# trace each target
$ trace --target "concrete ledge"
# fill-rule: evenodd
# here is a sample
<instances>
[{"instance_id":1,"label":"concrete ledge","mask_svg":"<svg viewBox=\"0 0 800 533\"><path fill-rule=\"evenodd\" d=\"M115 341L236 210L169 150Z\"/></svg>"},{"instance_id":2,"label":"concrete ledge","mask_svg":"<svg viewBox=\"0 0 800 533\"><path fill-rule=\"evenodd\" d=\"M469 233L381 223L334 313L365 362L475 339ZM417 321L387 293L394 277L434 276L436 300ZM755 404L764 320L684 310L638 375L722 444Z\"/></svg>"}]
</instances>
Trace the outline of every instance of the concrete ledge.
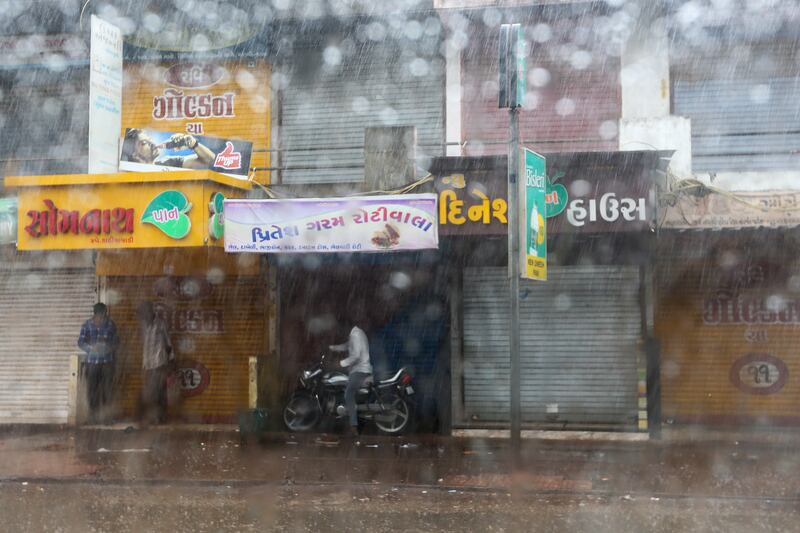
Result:
<instances>
[{"instance_id":1,"label":"concrete ledge","mask_svg":"<svg viewBox=\"0 0 800 533\"><path fill-rule=\"evenodd\" d=\"M537 430L524 430L520 433L523 439L542 440L587 441L636 442L649 441L649 435L645 433L621 432L581 431L559 431ZM458 429L451 432L452 437L464 438L510 439L510 430L466 429Z\"/></svg>"},{"instance_id":2,"label":"concrete ledge","mask_svg":"<svg viewBox=\"0 0 800 533\"><path fill-rule=\"evenodd\" d=\"M171 432L229 432L231 433L239 431L238 425L234 424L166 424L150 426L146 428L148 431ZM124 431L130 428L138 431L145 429L137 422L122 422L106 425L83 425L78 430L103 431Z\"/></svg>"}]
</instances>

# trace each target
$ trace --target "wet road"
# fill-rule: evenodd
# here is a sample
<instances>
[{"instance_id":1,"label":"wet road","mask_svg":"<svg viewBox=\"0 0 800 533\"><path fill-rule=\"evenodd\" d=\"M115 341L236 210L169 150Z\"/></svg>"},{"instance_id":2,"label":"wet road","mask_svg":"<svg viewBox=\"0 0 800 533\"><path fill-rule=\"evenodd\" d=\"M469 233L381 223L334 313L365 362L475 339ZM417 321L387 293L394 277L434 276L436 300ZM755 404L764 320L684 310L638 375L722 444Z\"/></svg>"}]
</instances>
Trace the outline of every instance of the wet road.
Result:
<instances>
[{"instance_id":1,"label":"wet road","mask_svg":"<svg viewBox=\"0 0 800 533\"><path fill-rule=\"evenodd\" d=\"M345 442L330 446L282 435L243 447L234 432L168 431L50 430L0 434L0 531L533 531L646 532L717 531L798 531L800 504L800 458L789 441L748 443L733 441L623 443L527 441L520 469L511 468L506 442L481 439L394 439L367 437L359 447Z\"/></svg>"},{"instance_id":2,"label":"wet road","mask_svg":"<svg viewBox=\"0 0 800 533\"><path fill-rule=\"evenodd\" d=\"M97 482L34 483L0 482L0 518L5 532L32 531L85 532L92 531L137 532L141 531L198 532L238 531L335 532L351 531L432 532L485 532L663 532L716 531L728 533L743 532L796 532L799 516L796 502L743 499L674 498L543 495L516 495L506 492L476 492L380 486L328 486L324 487L263 485L244 487L229 487L222 485L191 485L127 486Z\"/></svg>"}]
</instances>

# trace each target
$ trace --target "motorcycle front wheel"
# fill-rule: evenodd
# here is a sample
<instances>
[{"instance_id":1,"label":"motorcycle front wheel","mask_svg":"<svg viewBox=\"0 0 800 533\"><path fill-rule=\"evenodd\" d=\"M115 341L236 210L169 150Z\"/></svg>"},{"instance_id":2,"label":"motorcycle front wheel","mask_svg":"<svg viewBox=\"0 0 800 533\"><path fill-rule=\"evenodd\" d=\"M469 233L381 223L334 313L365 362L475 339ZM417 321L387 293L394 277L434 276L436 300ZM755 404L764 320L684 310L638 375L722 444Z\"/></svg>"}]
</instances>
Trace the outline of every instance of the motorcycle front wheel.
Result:
<instances>
[{"instance_id":1,"label":"motorcycle front wheel","mask_svg":"<svg viewBox=\"0 0 800 533\"><path fill-rule=\"evenodd\" d=\"M390 435L398 435L403 433L409 425L411 418L411 411L408 404L405 399L397 395L392 395L384 398L382 402L385 408L384 411L375 415L374 422L376 426L382 433Z\"/></svg>"},{"instance_id":2,"label":"motorcycle front wheel","mask_svg":"<svg viewBox=\"0 0 800 533\"><path fill-rule=\"evenodd\" d=\"M293 432L307 432L312 430L318 423L321 417L321 413L319 403L311 394L303 392L297 392L292 396L284 409L283 415L285 424L288 429Z\"/></svg>"}]
</instances>

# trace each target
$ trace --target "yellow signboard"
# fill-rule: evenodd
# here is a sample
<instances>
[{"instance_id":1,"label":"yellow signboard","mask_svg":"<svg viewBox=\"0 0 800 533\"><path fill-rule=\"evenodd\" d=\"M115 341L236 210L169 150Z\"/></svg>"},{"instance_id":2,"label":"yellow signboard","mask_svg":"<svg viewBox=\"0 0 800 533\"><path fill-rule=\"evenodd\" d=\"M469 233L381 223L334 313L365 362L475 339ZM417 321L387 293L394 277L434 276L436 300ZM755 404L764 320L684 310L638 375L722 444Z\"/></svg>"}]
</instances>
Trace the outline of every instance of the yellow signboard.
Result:
<instances>
[{"instance_id":1,"label":"yellow signboard","mask_svg":"<svg viewBox=\"0 0 800 533\"><path fill-rule=\"evenodd\" d=\"M253 143L252 168L266 168L270 166L269 148L270 144L271 114L270 88L271 70L266 61L255 59L232 61L143 62L126 64L124 72L122 125L122 136L127 128L137 128L248 141ZM255 179L261 183L269 184L269 171L255 171Z\"/></svg>"},{"instance_id":2,"label":"yellow signboard","mask_svg":"<svg viewBox=\"0 0 800 533\"><path fill-rule=\"evenodd\" d=\"M6 178L6 186L20 186L18 201L18 250L58 250L186 247L221 244L221 196L232 198L241 197L249 184L211 172L202 172L114 174L24 177Z\"/></svg>"}]
</instances>

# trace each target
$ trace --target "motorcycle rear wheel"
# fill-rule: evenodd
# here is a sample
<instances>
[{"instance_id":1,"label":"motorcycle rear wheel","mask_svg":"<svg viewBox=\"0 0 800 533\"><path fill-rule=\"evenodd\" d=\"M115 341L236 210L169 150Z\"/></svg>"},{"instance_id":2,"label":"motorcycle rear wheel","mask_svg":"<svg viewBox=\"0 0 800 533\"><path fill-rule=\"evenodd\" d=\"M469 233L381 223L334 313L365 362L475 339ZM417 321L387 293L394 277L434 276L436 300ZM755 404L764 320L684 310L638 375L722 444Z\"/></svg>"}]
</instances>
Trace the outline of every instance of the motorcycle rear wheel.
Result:
<instances>
[{"instance_id":1,"label":"motorcycle rear wheel","mask_svg":"<svg viewBox=\"0 0 800 533\"><path fill-rule=\"evenodd\" d=\"M295 393L290 399L283 411L284 422L287 428L293 432L307 432L312 430L316 427L320 420L322 415L319 404L315 398L310 394L306 393Z\"/></svg>"},{"instance_id":2,"label":"motorcycle rear wheel","mask_svg":"<svg viewBox=\"0 0 800 533\"><path fill-rule=\"evenodd\" d=\"M382 402L386 409L383 413L380 413L375 416L374 422L377 428L383 433L389 435L401 435L408 427L411 420L411 409L405 399L397 395L393 395L384 397ZM394 415L390 421L382 419L388 415Z\"/></svg>"}]
</instances>

